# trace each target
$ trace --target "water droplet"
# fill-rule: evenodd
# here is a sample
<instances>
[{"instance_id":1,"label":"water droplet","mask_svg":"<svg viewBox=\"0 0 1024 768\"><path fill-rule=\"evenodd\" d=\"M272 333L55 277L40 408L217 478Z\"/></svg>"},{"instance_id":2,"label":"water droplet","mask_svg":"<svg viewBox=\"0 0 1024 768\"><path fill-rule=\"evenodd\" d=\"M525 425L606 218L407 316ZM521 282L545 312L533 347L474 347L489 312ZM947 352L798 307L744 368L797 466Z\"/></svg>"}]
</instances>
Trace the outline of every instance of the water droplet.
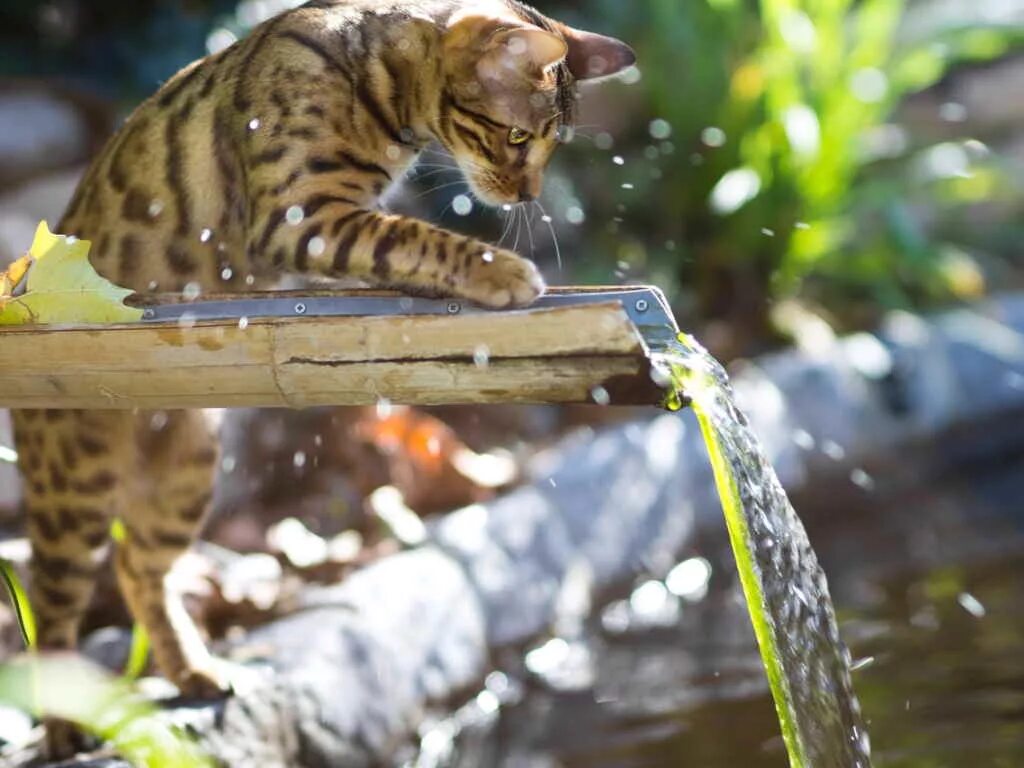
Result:
<instances>
[{"instance_id":1,"label":"water droplet","mask_svg":"<svg viewBox=\"0 0 1024 768\"><path fill-rule=\"evenodd\" d=\"M221 460L221 469L224 473L229 474L233 472L237 465L237 461L233 455L224 455Z\"/></svg>"},{"instance_id":2,"label":"water droplet","mask_svg":"<svg viewBox=\"0 0 1024 768\"><path fill-rule=\"evenodd\" d=\"M631 183L625 183L621 185L621 188L625 190L631 190L635 189L634 185Z\"/></svg>"},{"instance_id":3,"label":"water droplet","mask_svg":"<svg viewBox=\"0 0 1024 768\"><path fill-rule=\"evenodd\" d=\"M524 55L527 51L527 44L524 38L520 36L515 36L508 40L507 47L508 50L512 55L517 56Z\"/></svg>"},{"instance_id":4,"label":"water droplet","mask_svg":"<svg viewBox=\"0 0 1024 768\"><path fill-rule=\"evenodd\" d=\"M964 610L974 617L979 619L983 618L987 615L987 611L984 605L974 596L969 593L965 592L958 596L957 601Z\"/></svg>"},{"instance_id":5,"label":"water droplet","mask_svg":"<svg viewBox=\"0 0 1024 768\"><path fill-rule=\"evenodd\" d=\"M814 450L816 442L813 436L807 431L800 429L793 432L793 442L800 448L806 451Z\"/></svg>"},{"instance_id":6,"label":"water droplet","mask_svg":"<svg viewBox=\"0 0 1024 768\"><path fill-rule=\"evenodd\" d=\"M570 206L566 211L566 219L570 224L579 225L585 223L586 215L582 208L578 206Z\"/></svg>"},{"instance_id":7,"label":"water droplet","mask_svg":"<svg viewBox=\"0 0 1024 768\"><path fill-rule=\"evenodd\" d=\"M150 281L147 287L149 291L156 291L159 285L157 281Z\"/></svg>"},{"instance_id":8,"label":"water droplet","mask_svg":"<svg viewBox=\"0 0 1024 768\"><path fill-rule=\"evenodd\" d=\"M810 229L810 225L805 222L798 222L794 225L796 229L805 231Z\"/></svg>"},{"instance_id":9,"label":"water droplet","mask_svg":"<svg viewBox=\"0 0 1024 768\"><path fill-rule=\"evenodd\" d=\"M397 161L401 158L402 152L401 148L398 145L392 144L386 148L385 153L388 159L392 161Z\"/></svg>"},{"instance_id":10,"label":"water droplet","mask_svg":"<svg viewBox=\"0 0 1024 768\"><path fill-rule=\"evenodd\" d=\"M208 243L212 238L213 234L212 230L208 228L204 228L200 234L200 242L204 243Z\"/></svg>"},{"instance_id":11,"label":"water droplet","mask_svg":"<svg viewBox=\"0 0 1024 768\"><path fill-rule=\"evenodd\" d=\"M501 704L500 700L491 691L482 691L476 697L475 702L480 711L485 714L493 714L499 711Z\"/></svg>"},{"instance_id":12,"label":"water droplet","mask_svg":"<svg viewBox=\"0 0 1024 768\"><path fill-rule=\"evenodd\" d=\"M303 208L297 205L293 205L286 210L286 221L293 226L297 226L303 222L305 218L305 214Z\"/></svg>"},{"instance_id":13,"label":"water droplet","mask_svg":"<svg viewBox=\"0 0 1024 768\"><path fill-rule=\"evenodd\" d=\"M376 415L379 420L384 420L390 418L393 412L393 406L390 400L382 398L378 400L376 407Z\"/></svg>"},{"instance_id":14,"label":"water droplet","mask_svg":"<svg viewBox=\"0 0 1024 768\"><path fill-rule=\"evenodd\" d=\"M672 126L668 121L659 118L652 121L649 126L650 135L655 139L660 140L667 140L672 134Z\"/></svg>"},{"instance_id":15,"label":"water droplet","mask_svg":"<svg viewBox=\"0 0 1024 768\"><path fill-rule=\"evenodd\" d=\"M224 267L221 272L220 276L223 281L228 281L232 279L234 273L231 267Z\"/></svg>"},{"instance_id":16,"label":"water droplet","mask_svg":"<svg viewBox=\"0 0 1024 768\"><path fill-rule=\"evenodd\" d=\"M552 221L552 217L546 214L545 214L541 216L541 221L545 223L550 224Z\"/></svg>"},{"instance_id":17,"label":"water droplet","mask_svg":"<svg viewBox=\"0 0 1024 768\"><path fill-rule=\"evenodd\" d=\"M467 195L461 194L455 197L452 202L452 208L457 215L466 216L472 212L473 208L473 202Z\"/></svg>"},{"instance_id":18,"label":"water droplet","mask_svg":"<svg viewBox=\"0 0 1024 768\"><path fill-rule=\"evenodd\" d=\"M701 133L701 141L707 146L713 148L718 148L723 147L727 140L727 136L724 130L716 126L707 126Z\"/></svg>"},{"instance_id":19,"label":"water droplet","mask_svg":"<svg viewBox=\"0 0 1024 768\"><path fill-rule=\"evenodd\" d=\"M743 167L727 172L718 182L713 189L710 198L710 204L713 211L724 216L733 213L758 195L761 189L761 178L752 168Z\"/></svg>"},{"instance_id":20,"label":"water droplet","mask_svg":"<svg viewBox=\"0 0 1024 768\"><path fill-rule=\"evenodd\" d=\"M869 656L864 658L856 660L850 664L850 672L856 672L866 668L874 664L877 658Z\"/></svg>"},{"instance_id":21,"label":"water droplet","mask_svg":"<svg viewBox=\"0 0 1024 768\"><path fill-rule=\"evenodd\" d=\"M226 28L220 27L213 30L208 36L206 42L206 48L209 54L215 54L229 47L237 41L236 35Z\"/></svg>"},{"instance_id":22,"label":"water droplet","mask_svg":"<svg viewBox=\"0 0 1024 768\"><path fill-rule=\"evenodd\" d=\"M960 103L954 102L946 102L941 105L939 111L940 118L944 121L949 122L958 123L966 121L968 117L967 107Z\"/></svg>"},{"instance_id":23,"label":"water droplet","mask_svg":"<svg viewBox=\"0 0 1024 768\"><path fill-rule=\"evenodd\" d=\"M613 157L613 163L619 166L623 166L625 163L624 157L618 155Z\"/></svg>"},{"instance_id":24,"label":"water droplet","mask_svg":"<svg viewBox=\"0 0 1024 768\"><path fill-rule=\"evenodd\" d=\"M501 209L505 212L511 212L513 208L514 207L510 204L503 204Z\"/></svg>"},{"instance_id":25,"label":"water droplet","mask_svg":"<svg viewBox=\"0 0 1024 768\"><path fill-rule=\"evenodd\" d=\"M857 468L853 470L850 475L851 482L866 491L873 491L875 488L875 481L865 470Z\"/></svg>"},{"instance_id":26,"label":"water droplet","mask_svg":"<svg viewBox=\"0 0 1024 768\"><path fill-rule=\"evenodd\" d=\"M153 200L148 207L148 214L150 218L158 218L164 209L164 204L159 200Z\"/></svg>"},{"instance_id":27,"label":"water droplet","mask_svg":"<svg viewBox=\"0 0 1024 768\"><path fill-rule=\"evenodd\" d=\"M761 234L767 237L771 238L775 237L775 231L769 228L761 228Z\"/></svg>"},{"instance_id":28,"label":"water droplet","mask_svg":"<svg viewBox=\"0 0 1024 768\"><path fill-rule=\"evenodd\" d=\"M611 403L611 397L607 390L603 387L598 386L591 390L591 397L596 404L602 406L609 406Z\"/></svg>"},{"instance_id":29,"label":"water droplet","mask_svg":"<svg viewBox=\"0 0 1024 768\"><path fill-rule=\"evenodd\" d=\"M675 622L679 614L679 605L678 600L666 587L662 582L655 580L650 580L638 587L629 598L629 606L636 618L648 625L668 625Z\"/></svg>"},{"instance_id":30,"label":"water droplet","mask_svg":"<svg viewBox=\"0 0 1024 768\"><path fill-rule=\"evenodd\" d=\"M494 262L495 256L492 251L485 251L482 255L482 259L484 262L489 264Z\"/></svg>"},{"instance_id":31,"label":"water droplet","mask_svg":"<svg viewBox=\"0 0 1024 768\"><path fill-rule=\"evenodd\" d=\"M249 121L248 126L249 131L255 131L259 129L261 122L258 118L254 118Z\"/></svg>"},{"instance_id":32,"label":"water droplet","mask_svg":"<svg viewBox=\"0 0 1024 768\"><path fill-rule=\"evenodd\" d=\"M507 675L499 671L489 673L485 680L485 688L500 699L512 688L511 684Z\"/></svg>"},{"instance_id":33,"label":"water droplet","mask_svg":"<svg viewBox=\"0 0 1024 768\"><path fill-rule=\"evenodd\" d=\"M889 81L885 73L875 67L860 68L852 74L850 81L850 88L854 96L859 100L866 103L877 103L883 100L888 92L889 86Z\"/></svg>"},{"instance_id":34,"label":"water droplet","mask_svg":"<svg viewBox=\"0 0 1024 768\"><path fill-rule=\"evenodd\" d=\"M610 150L614 145L614 138L610 133L602 132L595 136L594 141L595 147L601 150Z\"/></svg>"},{"instance_id":35,"label":"water droplet","mask_svg":"<svg viewBox=\"0 0 1024 768\"><path fill-rule=\"evenodd\" d=\"M480 344L474 351L474 364L479 368L483 369L488 367L490 362L490 350L488 346L484 344Z\"/></svg>"},{"instance_id":36,"label":"water droplet","mask_svg":"<svg viewBox=\"0 0 1024 768\"><path fill-rule=\"evenodd\" d=\"M293 457L293 464L296 469L301 469L306 466L307 460L307 455L302 451L297 451Z\"/></svg>"},{"instance_id":37,"label":"water droplet","mask_svg":"<svg viewBox=\"0 0 1024 768\"><path fill-rule=\"evenodd\" d=\"M238 328L243 331L247 329L249 325L249 318L244 316L239 319Z\"/></svg>"},{"instance_id":38,"label":"water droplet","mask_svg":"<svg viewBox=\"0 0 1024 768\"><path fill-rule=\"evenodd\" d=\"M678 596L693 602L699 602L707 595L712 569L710 562L703 558L690 558L673 568L666 580L666 585L669 591Z\"/></svg>"},{"instance_id":39,"label":"water droplet","mask_svg":"<svg viewBox=\"0 0 1024 768\"><path fill-rule=\"evenodd\" d=\"M846 452L844 448L833 440L826 440L822 445L822 451L826 456L835 461L842 461L846 456Z\"/></svg>"},{"instance_id":40,"label":"water droplet","mask_svg":"<svg viewBox=\"0 0 1024 768\"><path fill-rule=\"evenodd\" d=\"M255 284L255 279L254 275L249 274L245 279L245 282L247 286L251 286Z\"/></svg>"},{"instance_id":41,"label":"water droplet","mask_svg":"<svg viewBox=\"0 0 1024 768\"><path fill-rule=\"evenodd\" d=\"M188 301L193 301L199 297L201 293L201 286L195 282L191 282L186 284L182 292L183 298Z\"/></svg>"},{"instance_id":42,"label":"water droplet","mask_svg":"<svg viewBox=\"0 0 1024 768\"><path fill-rule=\"evenodd\" d=\"M150 418L150 427L151 431L158 432L162 431L168 425L168 414L163 411L155 411Z\"/></svg>"},{"instance_id":43,"label":"water droplet","mask_svg":"<svg viewBox=\"0 0 1024 768\"><path fill-rule=\"evenodd\" d=\"M327 246L326 240L322 237L318 236L310 240L307 247L307 251L310 256L317 257L321 256L325 253Z\"/></svg>"}]
</instances>

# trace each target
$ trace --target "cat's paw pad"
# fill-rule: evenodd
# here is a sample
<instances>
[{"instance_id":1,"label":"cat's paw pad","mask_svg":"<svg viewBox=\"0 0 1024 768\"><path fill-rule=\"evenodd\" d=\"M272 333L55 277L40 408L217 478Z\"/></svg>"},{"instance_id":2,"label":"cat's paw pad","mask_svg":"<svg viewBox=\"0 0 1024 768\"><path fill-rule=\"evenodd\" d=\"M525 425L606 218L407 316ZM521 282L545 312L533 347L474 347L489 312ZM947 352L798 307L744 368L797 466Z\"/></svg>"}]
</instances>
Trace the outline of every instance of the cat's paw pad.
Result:
<instances>
[{"instance_id":1,"label":"cat's paw pad","mask_svg":"<svg viewBox=\"0 0 1024 768\"><path fill-rule=\"evenodd\" d=\"M544 294L546 287L544 279L534 263L510 251L495 249L485 251L470 269L463 290L466 297L485 306L498 309L527 306Z\"/></svg>"}]
</instances>

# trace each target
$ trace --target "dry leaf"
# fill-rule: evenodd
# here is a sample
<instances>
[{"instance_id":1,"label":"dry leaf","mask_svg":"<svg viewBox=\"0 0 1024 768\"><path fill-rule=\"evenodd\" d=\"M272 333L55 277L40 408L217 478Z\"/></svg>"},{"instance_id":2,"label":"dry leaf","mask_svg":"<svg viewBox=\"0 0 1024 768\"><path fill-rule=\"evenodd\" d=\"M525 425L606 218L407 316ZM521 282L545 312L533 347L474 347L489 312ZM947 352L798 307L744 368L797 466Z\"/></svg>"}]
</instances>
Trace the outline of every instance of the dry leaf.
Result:
<instances>
[{"instance_id":1,"label":"dry leaf","mask_svg":"<svg viewBox=\"0 0 1024 768\"><path fill-rule=\"evenodd\" d=\"M0 274L0 302L12 295L19 286L32 263L30 255L25 255L12 263L7 271Z\"/></svg>"},{"instance_id":2,"label":"dry leaf","mask_svg":"<svg viewBox=\"0 0 1024 768\"><path fill-rule=\"evenodd\" d=\"M466 472L469 457L477 457L446 424L428 414L406 407L397 407L381 418L369 415L355 426L354 433L357 439L370 443L385 455L389 463L392 484L399 490L406 504L421 515L452 509L491 498L494 494L494 484L479 483L481 472ZM506 482L511 481L516 470L504 472Z\"/></svg>"},{"instance_id":3,"label":"dry leaf","mask_svg":"<svg viewBox=\"0 0 1024 768\"><path fill-rule=\"evenodd\" d=\"M41 222L28 255L16 262L0 282L0 325L43 324L99 324L138 321L142 315L142 310L125 306L123 300L133 292L116 286L97 274L88 259L90 242L52 234L46 223ZM24 279L24 291L14 294Z\"/></svg>"}]
</instances>

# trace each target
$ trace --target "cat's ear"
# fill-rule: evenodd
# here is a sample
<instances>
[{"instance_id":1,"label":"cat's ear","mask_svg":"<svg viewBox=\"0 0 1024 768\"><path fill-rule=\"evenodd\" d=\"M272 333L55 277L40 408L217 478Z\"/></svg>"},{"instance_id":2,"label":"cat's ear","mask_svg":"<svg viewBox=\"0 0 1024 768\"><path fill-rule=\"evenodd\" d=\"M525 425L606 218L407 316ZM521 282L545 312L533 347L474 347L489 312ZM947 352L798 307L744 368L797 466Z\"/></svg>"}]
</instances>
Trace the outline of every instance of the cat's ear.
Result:
<instances>
[{"instance_id":1,"label":"cat's ear","mask_svg":"<svg viewBox=\"0 0 1024 768\"><path fill-rule=\"evenodd\" d=\"M614 38L575 29L561 24L560 30L568 44L567 63L570 71L576 80L592 80L615 75L636 63L636 54L630 46Z\"/></svg>"},{"instance_id":2,"label":"cat's ear","mask_svg":"<svg viewBox=\"0 0 1024 768\"><path fill-rule=\"evenodd\" d=\"M557 34L533 26L525 25L521 27L500 30L491 37L488 44L491 53L506 67L532 67L542 71L562 61L568 53L568 44Z\"/></svg>"},{"instance_id":3,"label":"cat's ear","mask_svg":"<svg viewBox=\"0 0 1024 768\"><path fill-rule=\"evenodd\" d=\"M515 19L466 14L452 20L446 32L446 43L454 48L472 51L475 58L478 73L482 78L490 80L501 80L511 73L532 74L541 72L565 59L568 53L568 44L559 35Z\"/></svg>"}]
</instances>

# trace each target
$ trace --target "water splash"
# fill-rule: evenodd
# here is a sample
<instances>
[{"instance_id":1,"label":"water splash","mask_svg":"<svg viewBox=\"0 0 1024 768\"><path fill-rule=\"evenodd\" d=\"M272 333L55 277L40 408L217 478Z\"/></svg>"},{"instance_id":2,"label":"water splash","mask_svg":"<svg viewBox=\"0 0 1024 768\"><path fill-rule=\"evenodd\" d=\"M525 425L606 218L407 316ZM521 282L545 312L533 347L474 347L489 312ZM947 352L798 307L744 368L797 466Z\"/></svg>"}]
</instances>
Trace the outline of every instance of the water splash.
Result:
<instances>
[{"instance_id":1,"label":"water splash","mask_svg":"<svg viewBox=\"0 0 1024 768\"><path fill-rule=\"evenodd\" d=\"M868 768L871 764L869 739L850 677L850 655L841 641L827 583L803 526L743 414L734 401L728 378L721 365L691 338L682 335L651 356L660 379L671 383L666 405L673 411L692 403L707 444L746 600L780 721L792 768Z\"/></svg>"}]
</instances>

